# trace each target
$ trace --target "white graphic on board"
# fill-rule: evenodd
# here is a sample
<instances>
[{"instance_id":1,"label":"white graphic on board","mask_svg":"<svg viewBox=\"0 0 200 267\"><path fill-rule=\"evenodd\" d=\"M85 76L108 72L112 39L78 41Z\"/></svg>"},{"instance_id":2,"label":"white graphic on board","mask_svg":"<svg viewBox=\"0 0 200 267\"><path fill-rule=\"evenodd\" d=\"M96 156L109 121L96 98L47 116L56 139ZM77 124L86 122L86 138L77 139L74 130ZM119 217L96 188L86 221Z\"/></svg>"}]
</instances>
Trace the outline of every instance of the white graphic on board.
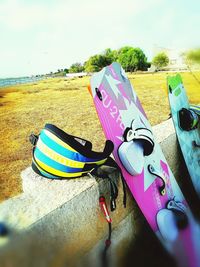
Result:
<instances>
[{"instance_id":1,"label":"white graphic on board","mask_svg":"<svg viewBox=\"0 0 200 267\"><path fill-rule=\"evenodd\" d=\"M112 89L112 90L115 95L117 99L120 94L121 96L121 94L120 90L119 90L117 85L121 83L121 82L115 79L110 75L105 75L107 80L109 84Z\"/></svg>"}]
</instances>

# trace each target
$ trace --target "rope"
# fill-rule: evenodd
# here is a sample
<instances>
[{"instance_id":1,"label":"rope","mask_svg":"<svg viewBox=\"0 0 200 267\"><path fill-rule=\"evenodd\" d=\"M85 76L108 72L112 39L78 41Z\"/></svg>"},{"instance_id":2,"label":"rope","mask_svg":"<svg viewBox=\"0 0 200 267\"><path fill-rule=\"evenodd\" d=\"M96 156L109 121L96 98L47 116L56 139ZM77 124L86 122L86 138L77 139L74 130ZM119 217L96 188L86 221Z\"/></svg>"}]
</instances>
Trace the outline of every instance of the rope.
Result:
<instances>
[{"instance_id":1,"label":"rope","mask_svg":"<svg viewBox=\"0 0 200 267\"><path fill-rule=\"evenodd\" d=\"M105 242L105 246L102 252L101 258L102 260L102 267L108 267L108 263L107 252L111 244L112 223L112 219L110 218L109 213L107 209L105 198L104 196L100 196L99 201L100 206L102 211L103 212L105 217L108 224L108 237ZM113 211L116 209L116 200L118 196L118 188L116 182L112 180L112 178L108 175L110 174L98 174L97 171L99 167L97 166L92 172L87 174L91 177L93 177L93 174L101 179L105 179L108 180L110 189L110 210ZM120 168L116 162L111 158L109 157L105 163L102 165L112 167L119 171L121 179L123 191L123 204L125 208L126 206L126 186L125 181Z\"/></svg>"},{"instance_id":2,"label":"rope","mask_svg":"<svg viewBox=\"0 0 200 267\"><path fill-rule=\"evenodd\" d=\"M111 223L108 223L109 232L108 233L108 237L106 241L105 242L105 247L102 253L102 267L108 267L109 265L108 259L107 256L107 251L109 248L111 244L111 237L112 231L112 227Z\"/></svg>"}]
</instances>

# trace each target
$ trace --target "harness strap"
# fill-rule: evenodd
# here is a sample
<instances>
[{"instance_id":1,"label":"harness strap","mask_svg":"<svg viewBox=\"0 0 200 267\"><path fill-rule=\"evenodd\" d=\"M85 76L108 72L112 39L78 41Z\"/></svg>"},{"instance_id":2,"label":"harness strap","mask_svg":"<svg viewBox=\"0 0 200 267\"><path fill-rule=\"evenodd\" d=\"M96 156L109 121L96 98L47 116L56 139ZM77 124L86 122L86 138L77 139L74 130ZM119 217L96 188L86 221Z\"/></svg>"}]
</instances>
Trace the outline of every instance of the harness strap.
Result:
<instances>
[{"instance_id":1,"label":"harness strap","mask_svg":"<svg viewBox=\"0 0 200 267\"><path fill-rule=\"evenodd\" d=\"M98 177L97 169L103 165L115 168L121 175L121 177L124 195L123 200L124 208L126 205L126 191L124 179L121 170L115 161L108 156L112 153L114 146L111 140L107 140L103 152L95 152L91 150L92 146L91 142L81 138L67 134L54 125L50 124L46 124L44 129L39 136L32 133L29 138L30 141L33 146L32 169L38 174L46 178L52 179L75 178L83 176L89 173L95 173ZM99 178L108 179L110 187L110 205L111 211L116 210L116 200L118 196L118 189L116 183L107 174L102 176ZM75 167L70 167L72 163Z\"/></svg>"},{"instance_id":2,"label":"harness strap","mask_svg":"<svg viewBox=\"0 0 200 267\"><path fill-rule=\"evenodd\" d=\"M123 202L124 208L126 207L126 203L127 199L126 194L126 187L125 180L122 173L121 169L115 161L114 161L110 156L104 164L105 165L112 167L117 169L120 174L121 182L122 182L123 196Z\"/></svg>"},{"instance_id":3,"label":"harness strap","mask_svg":"<svg viewBox=\"0 0 200 267\"><path fill-rule=\"evenodd\" d=\"M190 105L190 110L193 110L199 117L200 115L200 106L194 105Z\"/></svg>"},{"instance_id":4,"label":"harness strap","mask_svg":"<svg viewBox=\"0 0 200 267\"><path fill-rule=\"evenodd\" d=\"M112 218L111 220L106 204L105 198L104 196L100 196L99 201L100 206L102 211L103 212L105 217L108 224L108 237L105 242L105 246L103 251L102 254L102 266L108 266L107 251L111 244L112 223ZM118 196L118 189L117 184L113 181L109 175L110 174L98 174L98 170L100 166L98 166L90 173L88 173L91 177L94 173L94 175L102 179L104 179L108 180L110 187L110 210L113 211L116 209L116 200ZM110 157L109 157L103 165L111 167L119 171L122 183L123 189L123 202L125 208L126 206L126 188L124 178L121 170L117 163Z\"/></svg>"},{"instance_id":5,"label":"harness strap","mask_svg":"<svg viewBox=\"0 0 200 267\"><path fill-rule=\"evenodd\" d=\"M30 137L29 135L29 140L32 145L35 146L36 146L38 139L38 135L36 135L33 133L31 133Z\"/></svg>"},{"instance_id":6,"label":"harness strap","mask_svg":"<svg viewBox=\"0 0 200 267\"><path fill-rule=\"evenodd\" d=\"M107 179L110 185L110 207L111 211L114 211L116 208L116 200L118 196L118 189L116 183L110 178L109 174L103 174L99 175L97 171L100 166L97 166L91 173L98 177L103 179ZM104 166L112 167L113 168L117 170L120 174L121 182L122 182L123 196L123 201L124 209L126 206L126 199L127 201L126 192L126 187L125 180L122 173L121 169L115 161L110 157L108 157L108 158L103 165Z\"/></svg>"},{"instance_id":7,"label":"harness strap","mask_svg":"<svg viewBox=\"0 0 200 267\"><path fill-rule=\"evenodd\" d=\"M31 134L29 138L30 141L33 146L33 153L32 164L34 171L46 178L54 179L71 178L75 178L83 176L92 171L96 167L102 165L107 159L112 152L114 147L113 143L109 140L105 141L105 146L103 152L98 152L92 151L92 143L84 139L74 136L68 134L64 132L60 129L54 125L50 124L46 124L44 129L40 133L39 135Z\"/></svg>"}]
</instances>

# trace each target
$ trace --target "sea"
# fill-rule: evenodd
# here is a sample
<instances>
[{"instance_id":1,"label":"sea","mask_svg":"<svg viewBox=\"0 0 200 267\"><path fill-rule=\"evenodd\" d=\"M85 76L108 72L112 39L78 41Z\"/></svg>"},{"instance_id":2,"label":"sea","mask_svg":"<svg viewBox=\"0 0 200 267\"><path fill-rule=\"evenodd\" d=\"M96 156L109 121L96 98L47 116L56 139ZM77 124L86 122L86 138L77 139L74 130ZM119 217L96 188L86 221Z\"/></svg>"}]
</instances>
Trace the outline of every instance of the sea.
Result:
<instances>
[{"instance_id":1,"label":"sea","mask_svg":"<svg viewBox=\"0 0 200 267\"><path fill-rule=\"evenodd\" d=\"M27 77L11 78L5 78L1 79L0 77L0 88L3 87L11 86L13 85L22 84L34 82L45 79L45 77L44 76L40 76L38 77L34 76L32 77Z\"/></svg>"}]
</instances>

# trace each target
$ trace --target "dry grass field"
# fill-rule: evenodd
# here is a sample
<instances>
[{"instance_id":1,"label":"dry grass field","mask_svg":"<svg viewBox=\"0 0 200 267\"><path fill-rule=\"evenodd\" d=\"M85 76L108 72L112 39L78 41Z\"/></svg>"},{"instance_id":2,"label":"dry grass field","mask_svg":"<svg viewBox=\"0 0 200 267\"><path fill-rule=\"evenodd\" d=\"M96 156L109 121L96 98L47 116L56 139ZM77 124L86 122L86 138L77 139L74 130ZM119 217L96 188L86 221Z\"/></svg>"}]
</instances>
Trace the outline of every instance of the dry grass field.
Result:
<instances>
[{"instance_id":1,"label":"dry grass field","mask_svg":"<svg viewBox=\"0 0 200 267\"><path fill-rule=\"evenodd\" d=\"M38 133L46 123L53 123L68 133L79 136L92 141L96 150L102 150L105 139L100 126L93 104L92 99L87 90L87 86L89 82L89 77L71 79L61 78L48 79L35 83L15 86L7 88L0 88L0 120L1 124L0 131L1 138L0 139L0 167L0 201L4 200L21 192L21 185L20 172L31 164L31 159L32 147L28 140L30 133L33 132ZM128 75L153 126L165 120L169 117L169 109L166 90L166 79L167 73L157 73L153 74L136 74ZM200 86L190 73L182 73L183 80L191 103L200 103ZM196 75L200 80L200 71Z\"/></svg>"}]
</instances>

